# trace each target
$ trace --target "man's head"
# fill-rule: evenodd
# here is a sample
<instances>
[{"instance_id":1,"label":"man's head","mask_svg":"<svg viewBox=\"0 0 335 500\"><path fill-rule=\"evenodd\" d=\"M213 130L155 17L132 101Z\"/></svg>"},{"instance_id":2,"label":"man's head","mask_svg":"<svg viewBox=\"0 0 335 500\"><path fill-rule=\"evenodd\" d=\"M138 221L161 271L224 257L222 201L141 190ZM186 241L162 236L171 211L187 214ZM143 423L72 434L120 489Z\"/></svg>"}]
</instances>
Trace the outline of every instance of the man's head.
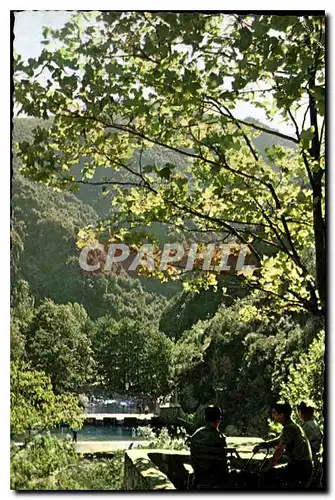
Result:
<instances>
[{"instance_id":1,"label":"man's head","mask_svg":"<svg viewBox=\"0 0 335 500\"><path fill-rule=\"evenodd\" d=\"M304 421L308 420L312 418L314 414L314 407L311 405L307 406L307 404L306 403L302 401L297 407L298 414L301 420Z\"/></svg>"},{"instance_id":2,"label":"man's head","mask_svg":"<svg viewBox=\"0 0 335 500\"><path fill-rule=\"evenodd\" d=\"M205 410L205 419L207 423L218 428L222 419L222 413L220 407L212 405L209 405Z\"/></svg>"},{"instance_id":3,"label":"man's head","mask_svg":"<svg viewBox=\"0 0 335 500\"><path fill-rule=\"evenodd\" d=\"M285 402L278 402L280 403L275 403L272 407L272 418L273 418L275 422L283 424L283 425L290 419L291 415L292 409L289 403Z\"/></svg>"}]
</instances>

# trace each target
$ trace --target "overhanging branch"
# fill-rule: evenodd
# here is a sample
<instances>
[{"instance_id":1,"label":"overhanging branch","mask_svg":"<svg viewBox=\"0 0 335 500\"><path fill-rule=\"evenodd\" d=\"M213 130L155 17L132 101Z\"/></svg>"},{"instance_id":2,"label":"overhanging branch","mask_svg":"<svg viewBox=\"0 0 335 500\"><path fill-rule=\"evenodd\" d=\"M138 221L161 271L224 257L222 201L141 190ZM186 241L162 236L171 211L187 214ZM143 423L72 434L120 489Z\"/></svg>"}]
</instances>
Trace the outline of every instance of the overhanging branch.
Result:
<instances>
[{"instance_id":1,"label":"overhanging branch","mask_svg":"<svg viewBox=\"0 0 335 500\"><path fill-rule=\"evenodd\" d=\"M253 123L250 123L244 120L238 119L234 117L232 118L227 114L222 112L221 114L227 118L233 120L231 121L237 122L246 126L250 127L254 129L268 134L273 135L294 143L298 145L299 141L293 137L287 135L280 132L262 127ZM204 97L216 103L218 106L223 107L222 103L218 101L214 98L213 97L208 95L204 95Z\"/></svg>"}]
</instances>

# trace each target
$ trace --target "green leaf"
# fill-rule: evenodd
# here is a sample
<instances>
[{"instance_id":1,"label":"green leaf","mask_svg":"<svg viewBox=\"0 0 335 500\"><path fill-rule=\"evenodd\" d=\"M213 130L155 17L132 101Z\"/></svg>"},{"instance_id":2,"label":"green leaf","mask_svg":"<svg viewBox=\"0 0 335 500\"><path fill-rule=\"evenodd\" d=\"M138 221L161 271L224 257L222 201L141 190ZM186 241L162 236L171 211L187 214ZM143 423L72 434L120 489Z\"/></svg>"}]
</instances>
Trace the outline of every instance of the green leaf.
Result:
<instances>
[{"instance_id":1,"label":"green leaf","mask_svg":"<svg viewBox=\"0 0 335 500\"><path fill-rule=\"evenodd\" d=\"M246 50L251 45L252 41L252 34L250 30L248 28L244 27L240 30L240 34L239 47L242 51Z\"/></svg>"},{"instance_id":2,"label":"green leaf","mask_svg":"<svg viewBox=\"0 0 335 500\"><path fill-rule=\"evenodd\" d=\"M303 148L304 149L309 149L311 144L311 142L314 136L314 127L310 127L310 128L303 130L300 135L300 141Z\"/></svg>"}]
</instances>

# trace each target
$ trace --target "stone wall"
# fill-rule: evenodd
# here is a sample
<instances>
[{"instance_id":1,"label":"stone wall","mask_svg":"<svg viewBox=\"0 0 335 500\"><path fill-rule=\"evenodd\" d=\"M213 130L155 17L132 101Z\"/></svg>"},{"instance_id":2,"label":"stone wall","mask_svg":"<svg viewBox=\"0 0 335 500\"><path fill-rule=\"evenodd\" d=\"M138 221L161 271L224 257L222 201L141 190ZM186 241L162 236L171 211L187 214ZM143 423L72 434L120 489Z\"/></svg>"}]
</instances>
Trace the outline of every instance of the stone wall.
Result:
<instances>
[{"instance_id":1,"label":"stone wall","mask_svg":"<svg viewBox=\"0 0 335 500\"><path fill-rule=\"evenodd\" d=\"M176 490L176 486L180 489L181 484L180 481L183 482L183 474L186 478L186 471L183 470L183 463L189 463L190 457L188 451L164 450L135 449L133 450L127 450L125 454L124 471L124 489L133 491L156 490ZM171 480L178 481L176 485Z\"/></svg>"}]
</instances>

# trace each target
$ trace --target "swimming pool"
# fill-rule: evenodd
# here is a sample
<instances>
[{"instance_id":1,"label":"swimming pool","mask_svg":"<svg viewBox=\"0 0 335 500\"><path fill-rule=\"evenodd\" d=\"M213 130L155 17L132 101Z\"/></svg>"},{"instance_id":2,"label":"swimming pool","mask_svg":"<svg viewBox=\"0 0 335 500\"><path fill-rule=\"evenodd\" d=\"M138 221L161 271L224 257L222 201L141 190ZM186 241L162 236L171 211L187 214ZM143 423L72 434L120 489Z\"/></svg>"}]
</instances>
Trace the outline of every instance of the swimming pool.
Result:
<instances>
[{"instance_id":1,"label":"swimming pool","mask_svg":"<svg viewBox=\"0 0 335 500\"><path fill-rule=\"evenodd\" d=\"M127 427L118 426L112 427L113 426L107 427L85 426L77 432L77 441L132 441L144 439L136 435L132 429ZM63 428L51 431L51 434L62 438L68 435L72 437L72 432L68 429Z\"/></svg>"}]
</instances>

